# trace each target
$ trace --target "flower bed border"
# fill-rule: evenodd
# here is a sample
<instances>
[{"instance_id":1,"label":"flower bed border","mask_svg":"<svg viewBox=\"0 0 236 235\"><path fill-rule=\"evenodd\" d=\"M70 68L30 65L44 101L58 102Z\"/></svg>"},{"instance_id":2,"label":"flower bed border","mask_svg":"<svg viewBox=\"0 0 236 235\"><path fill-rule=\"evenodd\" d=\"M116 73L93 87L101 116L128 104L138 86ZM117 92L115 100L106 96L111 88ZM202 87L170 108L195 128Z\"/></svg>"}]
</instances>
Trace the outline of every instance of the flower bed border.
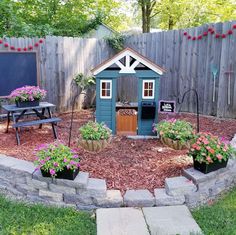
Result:
<instances>
[{"instance_id":1,"label":"flower bed border","mask_svg":"<svg viewBox=\"0 0 236 235\"><path fill-rule=\"evenodd\" d=\"M146 189L138 190L129 190L122 196L120 190L107 190L106 181L102 179L89 178L89 173L85 172L80 172L77 177L73 180L55 179L42 177L41 173L38 171L35 172L35 168L32 162L22 160L0 154L0 189L5 190L15 197L24 199L30 202L37 203L51 204L64 207L68 206L84 210L91 210L103 207L112 207L135 206L141 207L148 206L165 206L185 204L190 207L195 207L206 203L211 200L216 198L220 194L228 190L236 184L236 160L230 159L226 168L223 168L208 174L204 174L192 168L187 169L183 171L183 176L170 178L166 178L165 183L165 188L154 189L154 195Z\"/></svg>"}]
</instances>

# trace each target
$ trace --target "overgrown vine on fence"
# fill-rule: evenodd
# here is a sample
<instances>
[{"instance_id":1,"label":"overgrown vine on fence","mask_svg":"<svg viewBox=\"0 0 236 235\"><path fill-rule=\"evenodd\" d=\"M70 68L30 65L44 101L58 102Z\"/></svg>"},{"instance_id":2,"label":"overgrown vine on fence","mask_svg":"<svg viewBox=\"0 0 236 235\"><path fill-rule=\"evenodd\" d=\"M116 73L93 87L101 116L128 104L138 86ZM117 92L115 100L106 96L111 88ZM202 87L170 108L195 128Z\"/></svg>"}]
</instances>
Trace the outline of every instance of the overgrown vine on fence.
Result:
<instances>
[{"instance_id":1,"label":"overgrown vine on fence","mask_svg":"<svg viewBox=\"0 0 236 235\"><path fill-rule=\"evenodd\" d=\"M116 33L111 36L105 38L105 39L107 42L114 50L119 51L123 49L124 49L124 45L125 37L123 34L119 33Z\"/></svg>"}]
</instances>

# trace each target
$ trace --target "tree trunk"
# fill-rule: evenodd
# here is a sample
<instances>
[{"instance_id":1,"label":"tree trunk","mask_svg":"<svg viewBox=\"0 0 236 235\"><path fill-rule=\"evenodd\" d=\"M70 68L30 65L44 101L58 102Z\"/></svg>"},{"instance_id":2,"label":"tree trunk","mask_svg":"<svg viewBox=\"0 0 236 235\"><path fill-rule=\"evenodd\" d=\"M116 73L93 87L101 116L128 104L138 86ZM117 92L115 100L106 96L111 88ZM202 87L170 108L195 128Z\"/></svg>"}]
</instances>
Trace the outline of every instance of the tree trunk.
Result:
<instances>
[{"instance_id":1,"label":"tree trunk","mask_svg":"<svg viewBox=\"0 0 236 235\"><path fill-rule=\"evenodd\" d=\"M150 31L151 16L152 10L153 12L153 8L155 5L155 1L149 0L139 0L139 5L141 6L142 12L142 29L143 33L149 33Z\"/></svg>"}]
</instances>

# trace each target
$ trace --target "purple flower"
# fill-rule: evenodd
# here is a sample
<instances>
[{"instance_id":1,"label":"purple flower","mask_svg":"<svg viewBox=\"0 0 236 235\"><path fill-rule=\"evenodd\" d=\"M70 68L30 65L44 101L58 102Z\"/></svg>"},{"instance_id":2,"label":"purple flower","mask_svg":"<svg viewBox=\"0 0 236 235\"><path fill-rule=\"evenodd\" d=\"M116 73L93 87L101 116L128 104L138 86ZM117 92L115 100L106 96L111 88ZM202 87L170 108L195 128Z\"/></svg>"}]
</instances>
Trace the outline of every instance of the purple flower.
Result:
<instances>
[{"instance_id":1,"label":"purple flower","mask_svg":"<svg viewBox=\"0 0 236 235\"><path fill-rule=\"evenodd\" d=\"M50 171L49 171L51 175L55 175L55 173L56 173L54 169L50 169Z\"/></svg>"},{"instance_id":2,"label":"purple flower","mask_svg":"<svg viewBox=\"0 0 236 235\"><path fill-rule=\"evenodd\" d=\"M59 164L56 162L55 162L52 164L56 167L58 167Z\"/></svg>"},{"instance_id":3,"label":"purple flower","mask_svg":"<svg viewBox=\"0 0 236 235\"><path fill-rule=\"evenodd\" d=\"M77 167L80 167L80 163L77 163Z\"/></svg>"},{"instance_id":4,"label":"purple flower","mask_svg":"<svg viewBox=\"0 0 236 235\"><path fill-rule=\"evenodd\" d=\"M66 163L68 161L65 157L63 161Z\"/></svg>"},{"instance_id":5,"label":"purple flower","mask_svg":"<svg viewBox=\"0 0 236 235\"><path fill-rule=\"evenodd\" d=\"M38 166L35 168L35 172L36 171L40 170L40 166Z\"/></svg>"},{"instance_id":6,"label":"purple flower","mask_svg":"<svg viewBox=\"0 0 236 235\"><path fill-rule=\"evenodd\" d=\"M76 165L76 162L72 160L70 162L71 165Z\"/></svg>"},{"instance_id":7,"label":"purple flower","mask_svg":"<svg viewBox=\"0 0 236 235\"><path fill-rule=\"evenodd\" d=\"M66 169L70 169L71 166L69 165L65 166L68 168Z\"/></svg>"},{"instance_id":8,"label":"purple flower","mask_svg":"<svg viewBox=\"0 0 236 235\"><path fill-rule=\"evenodd\" d=\"M45 160L40 160L40 162L43 166L45 164Z\"/></svg>"},{"instance_id":9,"label":"purple flower","mask_svg":"<svg viewBox=\"0 0 236 235\"><path fill-rule=\"evenodd\" d=\"M52 158L48 156L46 159L46 161L48 161Z\"/></svg>"},{"instance_id":10,"label":"purple flower","mask_svg":"<svg viewBox=\"0 0 236 235\"><path fill-rule=\"evenodd\" d=\"M80 157L77 155L73 155L72 158L76 159L76 158Z\"/></svg>"}]
</instances>

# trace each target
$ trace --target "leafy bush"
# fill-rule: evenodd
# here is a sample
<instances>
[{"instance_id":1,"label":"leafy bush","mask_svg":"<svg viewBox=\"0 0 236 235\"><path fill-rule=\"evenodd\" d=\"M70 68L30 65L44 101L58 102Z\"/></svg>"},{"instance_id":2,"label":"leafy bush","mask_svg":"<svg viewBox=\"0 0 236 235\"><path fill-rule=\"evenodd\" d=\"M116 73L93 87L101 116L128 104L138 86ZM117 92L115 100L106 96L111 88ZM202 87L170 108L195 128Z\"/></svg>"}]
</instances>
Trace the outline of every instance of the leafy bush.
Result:
<instances>
[{"instance_id":1,"label":"leafy bush","mask_svg":"<svg viewBox=\"0 0 236 235\"><path fill-rule=\"evenodd\" d=\"M87 140L99 140L108 139L111 135L111 131L104 123L100 123L89 121L88 123L84 125L79 129L82 137L82 139Z\"/></svg>"},{"instance_id":2,"label":"leafy bush","mask_svg":"<svg viewBox=\"0 0 236 235\"><path fill-rule=\"evenodd\" d=\"M107 42L114 50L119 51L123 49L124 47L124 43L125 39L124 35L123 35L119 33L115 33L117 34L113 34L112 36L105 38L105 39Z\"/></svg>"},{"instance_id":3,"label":"leafy bush","mask_svg":"<svg viewBox=\"0 0 236 235\"><path fill-rule=\"evenodd\" d=\"M159 133L162 137L169 138L173 140L177 140L181 142L181 143L185 143L187 141L191 140L194 136L194 131L192 126L190 123L183 120L170 119L168 120L164 120L157 124L154 124L154 126L153 130L159 132Z\"/></svg>"},{"instance_id":4,"label":"leafy bush","mask_svg":"<svg viewBox=\"0 0 236 235\"><path fill-rule=\"evenodd\" d=\"M96 77L90 76L86 77L83 73L81 73L77 74L74 78L74 80L77 85L78 86L80 87L82 91L83 91L90 87L90 86L95 84L96 83L95 78Z\"/></svg>"},{"instance_id":5,"label":"leafy bush","mask_svg":"<svg viewBox=\"0 0 236 235\"><path fill-rule=\"evenodd\" d=\"M23 87L15 89L14 92L13 90L9 96L9 98L10 98L16 102L22 101L20 102L27 101L41 100L44 99L46 96L46 91L42 89L41 89L37 86L23 86Z\"/></svg>"},{"instance_id":6,"label":"leafy bush","mask_svg":"<svg viewBox=\"0 0 236 235\"><path fill-rule=\"evenodd\" d=\"M188 155L194 157L197 162L209 164L215 162L220 162L225 161L231 156L236 153L232 146L226 141L218 139L220 138L209 133L199 133L196 137L194 142L191 146L190 151L189 149Z\"/></svg>"},{"instance_id":7,"label":"leafy bush","mask_svg":"<svg viewBox=\"0 0 236 235\"><path fill-rule=\"evenodd\" d=\"M73 170L77 169L80 165L79 163L80 159L76 151L71 149L58 141L57 142L50 144L43 144L39 146L36 150L35 155L36 153L36 159L35 164L37 168L35 169L41 169L51 174L51 176L56 176L56 173L63 170L65 168Z\"/></svg>"}]
</instances>

